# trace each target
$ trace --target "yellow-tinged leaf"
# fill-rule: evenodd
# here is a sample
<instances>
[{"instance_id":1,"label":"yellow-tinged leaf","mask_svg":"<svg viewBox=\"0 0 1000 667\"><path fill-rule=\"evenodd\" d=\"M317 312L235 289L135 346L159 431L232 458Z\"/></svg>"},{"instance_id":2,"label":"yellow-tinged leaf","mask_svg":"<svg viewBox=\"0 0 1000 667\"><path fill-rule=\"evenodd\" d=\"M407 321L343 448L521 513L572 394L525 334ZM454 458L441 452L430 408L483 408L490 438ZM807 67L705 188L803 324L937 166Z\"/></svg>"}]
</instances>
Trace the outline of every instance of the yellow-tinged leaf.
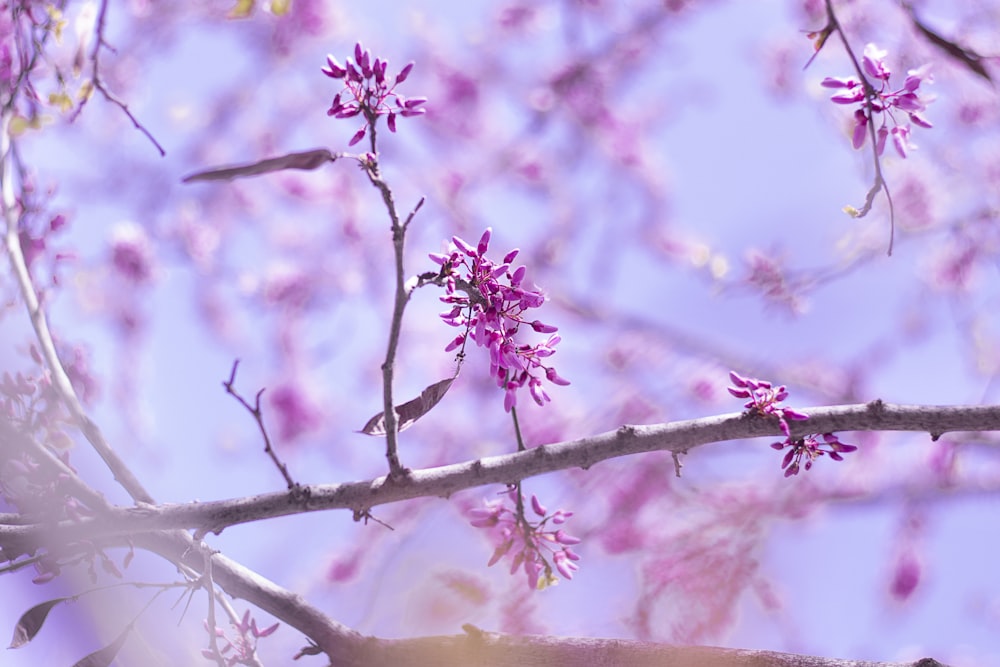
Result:
<instances>
[{"instance_id":1,"label":"yellow-tinged leaf","mask_svg":"<svg viewBox=\"0 0 1000 667\"><path fill-rule=\"evenodd\" d=\"M847 205L842 210L853 218L857 218L861 212L853 206Z\"/></svg>"},{"instance_id":2,"label":"yellow-tinged leaf","mask_svg":"<svg viewBox=\"0 0 1000 667\"><path fill-rule=\"evenodd\" d=\"M230 11L227 18L234 19L241 19L249 17L252 13L255 5L255 0L237 0L236 4Z\"/></svg>"},{"instance_id":3,"label":"yellow-tinged leaf","mask_svg":"<svg viewBox=\"0 0 1000 667\"><path fill-rule=\"evenodd\" d=\"M290 11L292 0L271 0L270 5L270 10L273 15L278 16L282 16L286 14Z\"/></svg>"},{"instance_id":4,"label":"yellow-tinged leaf","mask_svg":"<svg viewBox=\"0 0 1000 667\"><path fill-rule=\"evenodd\" d=\"M62 11L53 5L47 5L46 11L52 22L51 29L57 41L61 41L62 32L67 24L67 22L63 15Z\"/></svg>"},{"instance_id":5,"label":"yellow-tinged leaf","mask_svg":"<svg viewBox=\"0 0 1000 667\"><path fill-rule=\"evenodd\" d=\"M13 116L9 124L8 131L11 137L16 137L24 133L28 128L28 120L22 116Z\"/></svg>"},{"instance_id":6,"label":"yellow-tinged leaf","mask_svg":"<svg viewBox=\"0 0 1000 667\"><path fill-rule=\"evenodd\" d=\"M11 137L15 137L23 134L29 130L37 130L51 119L38 115L29 118L17 115L11 119L8 130Z\"/></svg>"},{"instance_id":7,"label":"yellow-tinged leaf","mask_svg":"<svg viewBox=\"0 0 1000 667\"><path fill-rule=\"evenodd\" d=\"M65 113L73 108L74 104L70 96L65 91L61 91L57 93L50 93L48 97L49 104L59 108L61 112Z\"/></svg>"},{"instance_id":8,"label":"yellow-tinged leaf","mask_svg":"<svg viewBox=\"0 0 1000 667\"><path fill-rule=\"evenodd\" d=\"M94 88L92 81L89 79L83 82L77 94L77 98L82 101L88 100L91 96L93 94Z\"/></svg>"}]
</instances>

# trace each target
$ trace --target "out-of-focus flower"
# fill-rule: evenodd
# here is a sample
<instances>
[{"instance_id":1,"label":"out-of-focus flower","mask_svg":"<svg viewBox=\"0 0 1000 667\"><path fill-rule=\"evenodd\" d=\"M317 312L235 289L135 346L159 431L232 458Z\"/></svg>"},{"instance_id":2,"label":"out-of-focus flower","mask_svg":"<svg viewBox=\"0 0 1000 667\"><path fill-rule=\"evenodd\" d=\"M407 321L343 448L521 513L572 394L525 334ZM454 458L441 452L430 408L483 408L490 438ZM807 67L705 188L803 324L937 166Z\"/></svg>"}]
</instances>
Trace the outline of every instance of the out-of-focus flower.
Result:
<instances>
[{"instance_id":1,"label":"out-of-focus flower","mask_svg":"<svg viewBox=\"0 0 1000 667\"><path fill-rule=\"evenodd\" d=\"M487 566L492 566L507 556L511 557L510 574L516 573L520 568L526 576L530 590L541 590L558 582L555 571L569 581L579 568L576 563L581 557L570 548L582 540L567 533L560 528L550 529L547 524L562 525L573 513L561 509L549 514L536 496L532 495L530 503L531 511L540 519L532 522L526 517L523 496L518 500L519 490L513 485L505 495L514 503L515 509L508 508L503 499L486 501L484 507L470 510L471 525L491 530L497 544Z\"/></svg>"},{"instance_id":2,"label":"out-of-focus flower","mask_svg":"<svg viewBox=\"0 0 1000 667\"><path fill-rule=\"evenodd\" d=\"M911 597L921 580L921 566L916 556L911 549L900 554L895 565L889 588L892 597L901 602L905 601Z\"/></svg>"},{"instance_id":3,"label":"out-of-focus flower","mask_svg":"<svg viewBox=\"0 0 1000 667\"><path fill-rule=\"evenodd\" d=\"M271 635L279 628L278 622L262 630L258 628L248 609L239 623L234 623L233 626L237 633L234 638L229 637L221 628L210 628L206 620L205 627L207 631L224 640L225 644L219 651L227 667L238 665L258 664L256 653L257 640ZM203 649L201 655L210 660L215 660L219 657L213 650Z\"/></svg>"},{"instance_id":4,"label":"out-of-focus flower","mask_svg":"<svg viewBox=\"0 0 1000 667\"><path fill-rule=\"evenodd\" d=\"M143 228L133 223L127 223L117 226L113 233L111 244L111 263L117 273L136 286L148 283L154 275L152 246L148 236Z\"/></svg>"},{"instance_id":5,"label":"out-of-focus flower","mask_svg":"<svg viewBox=\"0 0 1000 667\"><path fill-rule=\"evenodd\" d=\"M291 441L321 425L321 413L314 403L299 385L289 383L278 386L270 393L270 402L276 411L276 416L279 424L278 435L284 441Z\"/></svg>"}]
</instances>

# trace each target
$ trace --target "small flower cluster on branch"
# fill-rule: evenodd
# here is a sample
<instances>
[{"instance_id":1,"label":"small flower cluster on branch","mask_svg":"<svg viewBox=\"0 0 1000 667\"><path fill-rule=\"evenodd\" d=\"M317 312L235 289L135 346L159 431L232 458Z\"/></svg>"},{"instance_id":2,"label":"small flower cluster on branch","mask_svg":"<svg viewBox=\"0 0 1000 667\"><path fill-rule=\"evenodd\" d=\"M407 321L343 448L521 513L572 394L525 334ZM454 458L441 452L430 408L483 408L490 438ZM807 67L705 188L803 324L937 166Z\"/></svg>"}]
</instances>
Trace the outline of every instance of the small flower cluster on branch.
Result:
<instances>
[{"instance_id":1,"label":"small flower cluster on branch","mask_svg":"<svg viewBox=\"0 0 1000 667\"><path fill-rule=\"evenodd\" d=\"M421 97L407 99L395 92L395 87L406 80L414 66L412 62L403 67L391 84L386 77L388 62L371 56L370 51L363 49L360 42L355 45L354 53L355 61L348 58L343 66L330 54L327 58L327 67L322 68L322 72L333 79L344 80L344 89L335 95L326 115L338 118L349 118L362 114L366 122L351 139L349 145L353 146L364 138L368 129L380 115L386 115L389 131L396 132L396 115L407 117L424 114L426 110L422 106L427 100ZM395 106L389 104L391 98Z\"/></svg>"},{"instance_id":2,"label":"small flower cluster on branch","mask_svg":"<svg viewBox=\"0 0 1000 667\"><path fill-rule=\"evenodd\" d=\"M837 435L830 433L825 433L821 436L811 435L795 439L789 438L781 442L774 443L770 446L779 451L787 447L790 448L783 459L782 467L785 471L785 478L799 473L801 461L805 458L804 469L808 471L816 459L825 454L835 461L843 461L841 454L856 451L857 446L840 442ZM818 439L822 437L822 442ZM824 445L828 449L823 449Z\"/></svg>"},{"instance_id":3,"label":"small flower cluster on branch","mask_svg":"<svg viewBox=\"0 0 1000 667\"><path fill-rule=\"evenodd\" d=\"M258 664L256 657L257 640L272 634L279 628L278 622L262 630L258 629L255 619L251 618L250 610L247 610L239 623L233 623L238 635L234 638L229 638L221 628L214 628L214 633L217 638L223 639L226 643L219 651L221 653L227 667L232 667L236 665L245 665ZM210 660L215 660L218 656L212 649L202 649L202 656ZM211 631L206 620L205 625L206 630Z\"/></svg>"},{"instance_id":4,"label":"small flower cluster on branch","mask_svg":"<svg viewBox=\"0 0 1000 667\"><path fill-rule=\"evenodd\" d=\"M734 386L727 388L734 397L749 399L744 406L750 414L777 418L781 430L785 437L784 441L773 443L771 447L778 450L790 448L783 459L781 467L785 470L785 478L795 475L803 468L808 471L816 459L825 454L835 461L843 461L842 453L848 453L857 450L857 446L841 442L836 434L828 433L820 435L814 434L792 438L788 421L803 421L809 419L807 414L778 404L789 396L784 384L776 388L769 382L751 378L744 378L731 370L730 378ZM805 463L801 465L803 458Z\"/></svg>"},{"instance_id":5,"label":"small flower cluster on branch","mask_svg":"<svg viewBox=\"0 0 1000 667\"><path fill-rule=\"evenodd\" d=\"M542 380L564 386L570 384L545 362L561 339L556 333L557 328L537 320L527 321L524 312L541 306L545 300L543 293L524 286L526 269L523 265L513 268L512 263L518 253L517 249L510 251L498 265L486 257L491 235L489 227L475 247L456 236L452 238L452 250L448 255L431 254L430 258L440 265L447 293L440 299L453 307L440 317L450 326L466 328L445 349L451 351L464 345L469 335L480 346L489 348L490 374L505 392L504 405L507 412L516 406L516 391L526 384L533 399L539 406L551 400L542 386ZM528 326L537 333L550 334L547 339L534 345L519 343L515 339L521 325Z\"/></svg>"},{"instance_id":6,"label":"small flower cluster on branch","mask_svg":"<svg viewBox=\"0 0 1000 667\"><path fill-rule=\"evenodd\" d=\"M911 128L909 123L899 121L894 111L905 113L913 124L927 129L933 125L920 114L934 98L921 98L917 93L922 82L932 83L929 64L914 70L909 70L901 88L894 90L889 85L891 71L884 62L887 52L870 43L865 48L861 66L865 73L877 82L878 89L867 80L850 77L827 77L821 82L821 86L841 90L831 97L832 101L838 104L862 103L855 112L852 142L855 149L862 148L869 132L868 124L873 121L872 114L883 114L881 125L876 131L876 149L878 156L883 153L887 137L891 134L896 151L902 158L906 158L908 150L916 147L910 141ZM891 120L893 126L890 131L886 120Z\"/></svg>"},{"instance_id":7,"label":"small flower cluster on branch","mask_svg":"<svg viewBox=\"0 0 1000 667\"><path fill-rule=\"evenodd\" d=\"M579 543L580 539L566 533L561 529L546 529L549 522L557 526L563 524L573 513L560 509L550 514L534 494L531 498L531 509L540 520L531 523L524 514L524 500L517 485L511 485L505 495L515 504L515 509L506 508L503 499L487 501L485 507L471 510L471 525L492 530L498 543L487 566L492 566L508 555L512 557L510 569L511 575L523 568L530 590L541 590L558 582L553 570L559 572L565 579L572 580L573 572L579 569L576 563L581 557L570 548Z\"/></svg>"}]
</instances>

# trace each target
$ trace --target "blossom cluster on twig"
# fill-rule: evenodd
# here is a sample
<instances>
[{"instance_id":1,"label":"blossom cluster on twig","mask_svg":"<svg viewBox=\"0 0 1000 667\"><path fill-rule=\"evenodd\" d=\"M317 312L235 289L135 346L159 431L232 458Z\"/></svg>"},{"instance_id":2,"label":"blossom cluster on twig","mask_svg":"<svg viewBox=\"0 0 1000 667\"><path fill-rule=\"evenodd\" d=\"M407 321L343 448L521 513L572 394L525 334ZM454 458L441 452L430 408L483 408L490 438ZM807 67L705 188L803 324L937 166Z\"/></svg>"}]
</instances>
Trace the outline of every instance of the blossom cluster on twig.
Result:
<instances>
[{"instance_id":1,"label":"blossom cluster on twig","mask_svg":"<svg viewBox=\"0 0 1000 667\"><path fill-rule=\"evenodd\" d=\"M883 154L887 137L891 135L895 149L902 158L906 158L908 151L917 147L910 141L911 129L910 123L898 120L896 112L901 112L915 125L929 129L933 125L921 114L933 98L919 96L919 89L922 83L933 81L929 64L913 70L909 70L901 88L893 90L889 83L891 71L884 61L888 51L879 49L875 44L870 43L865 47L862 62L862 71L878 83L874 84L862 77L827 77L820 83L823 87L840 90L831 97L832 102L845 105L859 103L861 107L855 110L852 143L855 149L861 148L865 143L874 114L882 114L880 127L875 131L877 155ZM892 122L892 128L888 128L888 121Z\"/></svg>"},{"instance_id":2,"label":"blossom cluster on twig","mask_svg":"<svg viewBox=\"0 0 1000 667\"><path fill-rule=\"evenodd\" d=\"M475 247L455 235L452 239L452 248L449 254L430 254L430 258L441 266L441 274L444 278L446 294L440 299L453 307L441 316L448 325L466 328L445 349L451 351L464 345L468 336L480 346L489 348L490 374L505 392L504 407L509 412L516 404L516 391L526 385L536 404L542 405L551 400L542 386L543 378L553 384L565 386L570 383L543 361L553 354L561 338L556 334L557 328L535 319L528 322L524 312L542 306L546 296L524 285L526 266L513 268L512 263L518 253L517 248L506 254L499 265L486 257L492 231L488 227ZM517 341L516 337L522 324L538 333L550 335L545 340L533 345Z\"/></svg>"},{"instance_id":3,"label":"blossom cluster on twig","mask_svg":"<svg viewBox=\"0 0 1000 667\"><path fill-rule=\"evenodd\" d=\"M796 475L801 469L809 470L815 460L824 455L828 455L832 460L843 461L842 453L848 453L857 450L857 446L841 442L836 434L828 433L792 437L788 421L802 421L810 419L807 414L791 408L779 405L789 394L784 384L775 388L770 382L751 378L745 378L731 370L730 378L734 386L727 388L734 397L749 399L744 405L748 413L777 419L781 430L785 437L784 441L773 443L771 447L778 450L790 448L783 459L781 466L786 477Z\"/></svg>"},{"instance_id":4,"label":"blossom cluster on twig","mask_svg":"<svg viewBox=\"0 0 1000 667\"><path fill-rule=\"evenodd\" d=\"M572 579L574 571L580 569L576 563L581 557L570 548L579 543L580 539L564 532L561 528L551 529L546 526L550 522L557 526L562 524L574 513L560 509L550 514L536 496L532 495L530 503L532 512L540 519L532 523L525 515L524 500L518 485L511 485L505 494L514 504L514 509L508 508L502 498L484 502L486 507L471 509L471 525L492 530L497 544L487 566L493 566L507 555L511 556L510 574L514 574L522 568L530 590L540 590L557 583L556 571L568 580Z\"/></svg>"},{"instance_id":5,"label":"blossom cluster on twig","mask_svg":"<svg viewBox=\"0 0 1000 667\"><path fill-rule=\"evenodd\" d=\"M386 76L388 62L379 58L372 58L370 51L363 48L360 42L355 45L354 53L355 61L348 57L342 66L333 55L327 55L327 67L322 68L322 72L333 79L344 80L344 89L335 95L326 114L338 118L348 118L363 115L365 122L350 140L349 145L353 146L364 138L369 128L380 115L386 115L389 131L396 132L396 116L410 117L424 114L426 110L422 106L427 100L422 97L406 98L396 92L394 88L406 80L415 64L411 62L403 67L391 83Z\"/></svg>"},{"instance_id":6,"label":"blossom cluster on twig","mask_svg":"<svg viewBox=\"0 0 1000 667\"><path fill-rule=\"evenodd\" d=\"M256 658L257 640L272 634L279 628L278 622L262 630L258 629L255 619L251 618L250 610L247 610L238 624L234 622L233 626L237 632L236 637L231 638L219 627L214 628L214 634L217 638L223 639L226 643L219 651L226 667L233 667L237 665L245 665L258 664ZM202 656L213 661L219 656L213 649L202 649ZM206 620L205 627L207 631L213 632Z\"/></svg>"}]
</instances>

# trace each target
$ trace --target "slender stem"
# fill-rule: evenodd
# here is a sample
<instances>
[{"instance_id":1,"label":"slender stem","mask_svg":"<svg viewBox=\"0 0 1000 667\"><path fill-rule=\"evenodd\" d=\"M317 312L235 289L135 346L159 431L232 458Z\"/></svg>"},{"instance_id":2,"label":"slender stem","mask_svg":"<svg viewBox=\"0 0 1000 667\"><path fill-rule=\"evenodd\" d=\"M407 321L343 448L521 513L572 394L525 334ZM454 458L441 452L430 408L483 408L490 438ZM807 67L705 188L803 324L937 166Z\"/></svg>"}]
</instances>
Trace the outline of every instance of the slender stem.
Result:
<instances>
[{"instance_id":1,"label":"slender stem","mask_svg":"<svg viewBox=\"0 0 1000 667\"><path fill-rule=\"evenodd\" d=\"M402 325L402 319L409 295L405 287L404 248L406 228L423 202L423 198L407 218L406 223L401 224L392 191L382 178L379 169L376 148L376 115L366 108L365 112L369 125L370 144L373 151L361 161L370 181L380 192L390 218L394 253L395 283L393 309L385 359L382 365L383 383L383 404L386 435L386 456L389 466L391 479L405 476L409 472L398 460L398 422L394 407L393 392L394 367Z\"/></svg>"},{"instance_id":2,"label":"slender stem","mask_svg":"<svg viewBox=\"0 0 1000 667\"><path fill-rule=\"evenodd\" d=\"M892 256L894 241L894 207L890 191L882 172L874 123L874 108L873 101L877 94L874 88L867 78L850 45L840 23L835 14L832 4L832 0L826 0L826 8L828 19L828 26L837 33L848 55L859 78L863 84L865 96L865 105L868 116L868 132L872 147L872 152L875 174L875 180L866 195L865 205L856 213L856 217L864 217L871 209L875 197L880 190L885 192L890 214L890 237L887 255Z\"/></svg>"},{"instance_id":3,"label":"slender stem","mask_svg":"<svg viewBox=\"0 0 1000 667\"><path fill-rule=\"evenodd\" d=\"M218 636L216 632L218 625L215 613L215 586L212 574L211 550L202 542L203 569L202 583L208 594L207 625L207 631L209 638L209 648L218 667L225 667L225 662L218 645Z\"/></svg>"},{"instance_id":4,"label":"slender stem","mask_svg":"<svg viewBox=\"0 0 1000 667\"><path fill-rule=\"evenodd\" d=\"M108 0L102 0L99 6L95 23L94 43L89 58L91 65L91 84L95 90L100 91L106 100L119 107L122 111L131 121L136 129L145 135L155 147L161 156L165 156L166 152L149 130L138 121L125 102L109 91L100 77L100 69L99 62L101 49L107 46L104 36L108 4ZM71 120L78 116L89 99L88 94L74 112Z\"/></svg>"},{"instance_id":5,"label":"slender stem","mask_svg":"<svg viewBox=\"0 0 1000 667\"><path fill-rule=\"evenodd\" d=\"M255 396L255 402L252 406L234 387L239 360L234 361L229 380L222 383L225 389L231 395L254 417L265 445L265 450L283 477L289 490L295 489L298 485L292 478L285 463L281 461L274 449L264 423L260 399L265 389L260 389Z\"/></svg>"},{"instance_id":6,"label":"slender stem","mask_svg":"<svg viewBox=\"0 0 1000 667\"><path fill-rule=\"evenodd\" d=\"M155 501L107 442L98 427L87 415L58 356L45 314L40 303L20 245L17 207L13 179L13 144L9 130L13 110L7 109L0 114L0 209L6 224L5 245L12 271L16 280L43 357L50 374L53 387L70 413L74 421L120 483L134 500L151 504Z\"/></svg>"},{"instance_id":7,"label":"slender stem","mask_svg":"<svg viewBox=\"0 0 1000 667\"><path fill-rule=\"evenodd\" d=\"M511 415L515 431L518 448L518 453L526 450L519 424L519 422L516 411L516 407L512 406L511 409Z\"/></svg>"}]
</instances>

